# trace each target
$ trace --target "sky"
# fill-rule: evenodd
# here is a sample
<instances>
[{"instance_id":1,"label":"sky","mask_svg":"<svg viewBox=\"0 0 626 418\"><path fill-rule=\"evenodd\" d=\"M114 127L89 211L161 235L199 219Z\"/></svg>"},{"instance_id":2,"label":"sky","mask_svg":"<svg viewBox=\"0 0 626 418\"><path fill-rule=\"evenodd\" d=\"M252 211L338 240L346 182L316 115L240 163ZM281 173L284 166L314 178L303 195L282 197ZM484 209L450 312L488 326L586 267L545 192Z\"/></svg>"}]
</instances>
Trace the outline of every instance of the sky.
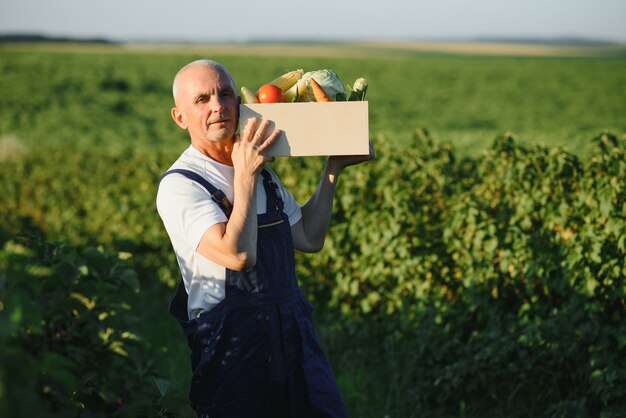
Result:
<instances>
[{"instance_id":1,"label":"sky","mask_svg":"<svg viewBox=\"0 0 626 418\"><path fill-rule=\"evenodd\" d=\"M223 42L325 40L365 41L372 40L452 40L486 38L583 38L626 43L626 0L372 0L317 0L311 1L259 0L0 0L0 34L36 34L75 38L103 38L115 41Z\"/></svg>"}]
</instances>

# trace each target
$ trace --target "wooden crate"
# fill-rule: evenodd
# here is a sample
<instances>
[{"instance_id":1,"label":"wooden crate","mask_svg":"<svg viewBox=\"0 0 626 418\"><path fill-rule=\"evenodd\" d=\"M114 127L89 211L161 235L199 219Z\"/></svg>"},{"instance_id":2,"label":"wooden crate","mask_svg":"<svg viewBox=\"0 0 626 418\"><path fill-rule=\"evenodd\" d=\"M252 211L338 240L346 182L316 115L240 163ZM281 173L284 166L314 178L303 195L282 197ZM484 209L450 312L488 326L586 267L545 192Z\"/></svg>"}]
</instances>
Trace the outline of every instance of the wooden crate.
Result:
<instances>
[{"instance_id":1,"label":"wooden crate","mask_svg":"<svg viewBox=\"0 0 626 418\"><path fill-rule=\"evenodd\" d=\"M352 101L350 102L337 102L319 103L315 102L293 103L252 104L240 105L240 132L249 118L254 117L271 121L267 134L275 127L283 131L278 139L265 153L271 156L317 156L340 155L364 155L369 153L368 101Z\"/></svg>"}]
</instances>

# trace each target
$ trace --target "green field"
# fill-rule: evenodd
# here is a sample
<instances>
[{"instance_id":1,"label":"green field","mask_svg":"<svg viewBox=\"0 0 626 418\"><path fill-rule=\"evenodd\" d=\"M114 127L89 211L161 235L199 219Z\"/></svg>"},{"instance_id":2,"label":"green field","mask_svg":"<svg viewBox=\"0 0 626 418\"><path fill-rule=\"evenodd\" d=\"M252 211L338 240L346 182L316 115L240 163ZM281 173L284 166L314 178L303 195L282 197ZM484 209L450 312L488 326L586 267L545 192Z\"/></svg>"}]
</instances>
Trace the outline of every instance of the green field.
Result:
<instances>
[{"instance_id":1,"label":"green field","mask_svg":"<svg viewBox=\"0 0 626 418\"><path fill-rule=\"evenodd\" d=\"M626 130L626 60L617 58L463 56L399 52L372 50L370 59L342 58L338 56L311 58L296 56L234 56L218 49L223 55L211 55L228 66L239 84L255 87L281 73L296 68L312 69L332 67L348 84L360 75L368 78L372 87L369 92L371 133L381 132L406 145L415 128L427 128L436 140L453 144L460 152L479 153L503 132L512 132L522 143L566 146L574 152L586 153L590 139L604 129L622 135ZM166 116L172 103L168 95L170 80L182 63L203 56L190 47L176 53L137 52L111 47L103 53L80 50L73 52L33 52L5 46L0 52L2 57L1 104L3 112L0 131L4 135L13 135L28 145L56 145L107 146L132 140L135 145L170 146L183 136Z\"/></svg>"},{"instance_id":2,"label":"green field","mask_svg":"<svg viewBox=\"0 0 626 418\"><path fill-rule=\"evenodd\" d=\"M77 416L192 416L185 399L189 375L187 350L178 326L165 311L179 275L172 251L153 204L159 177L189 142L171 119L171 79L180 66L196 58L214 58L227 66L239 84L254 88L289 70L331 68L348 84L361 75L369 80L370 133L378 158L342 174L330 233L322 253L298 256L298 278L313 304L321 340L335 370L343 394L353 417L620 417L626 409L626 261L626 59L621 52L581 50L480 50L469 53L391 45L273 47L269 48L213 46L143 47L68 45L4 45L0 47L0 315L0 416ZM313 192L324 161L320 158L282 158L272 166L301 203Z\"/></svg>"}]
</instances>

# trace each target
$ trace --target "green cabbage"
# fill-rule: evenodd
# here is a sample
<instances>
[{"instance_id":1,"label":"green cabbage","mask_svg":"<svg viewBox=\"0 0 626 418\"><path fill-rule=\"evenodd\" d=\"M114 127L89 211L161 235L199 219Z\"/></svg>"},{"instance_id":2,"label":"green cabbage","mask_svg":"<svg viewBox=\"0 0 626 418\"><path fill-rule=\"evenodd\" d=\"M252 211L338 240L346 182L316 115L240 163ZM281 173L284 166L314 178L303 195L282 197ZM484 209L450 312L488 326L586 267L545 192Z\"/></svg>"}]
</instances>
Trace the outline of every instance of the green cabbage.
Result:
<instances>
[{"instance_id":1,"label":"green cabbage","mask_svg":"<svg viewBox=\"0 0 626 418\"><path fill-rule=\"evenodd\" d=\"M345 100L346 92L343 84L337 75L331 70L324 69L305 73L301 78L308 81L310 78L314 78L316 82L320 85L329 97L334 100ZM313 97L313 93L309 85L306 93L300 101L314 101Z\"/></svg>"}]
</instances>

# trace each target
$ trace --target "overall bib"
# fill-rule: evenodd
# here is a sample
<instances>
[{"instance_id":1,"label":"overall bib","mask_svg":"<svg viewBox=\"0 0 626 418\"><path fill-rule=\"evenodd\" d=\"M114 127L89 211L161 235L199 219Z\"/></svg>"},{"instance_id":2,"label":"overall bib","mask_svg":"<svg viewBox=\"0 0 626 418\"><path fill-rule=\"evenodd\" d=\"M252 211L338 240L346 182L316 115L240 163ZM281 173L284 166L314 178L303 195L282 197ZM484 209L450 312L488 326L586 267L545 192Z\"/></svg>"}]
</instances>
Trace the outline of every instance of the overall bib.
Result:
<instances>
[{"instance_id":1,"label":"overall bib","mask_svg":"<svg viewBox=\"0 0 626 418\"><path fill-rule=\"evenodd\" d=\"M191 402L199 417L272 418L348 417L331 369L321 349L311 318L312 307L299 288L295 274L294 249L288 217L283 211L283 201L269 173L263 170L263 182L267 200L267 212L258 216L257 265L247 271L226 270L225 298L208 312L190 320L187 313L187 296L182 279L169 310L181 323L191 349L192 379L190 393ZM222 192L195 173L185 170L171 170L164 175L176 172L202 184L228 217L232 207Z\"/></svg>"}]
</instances>

